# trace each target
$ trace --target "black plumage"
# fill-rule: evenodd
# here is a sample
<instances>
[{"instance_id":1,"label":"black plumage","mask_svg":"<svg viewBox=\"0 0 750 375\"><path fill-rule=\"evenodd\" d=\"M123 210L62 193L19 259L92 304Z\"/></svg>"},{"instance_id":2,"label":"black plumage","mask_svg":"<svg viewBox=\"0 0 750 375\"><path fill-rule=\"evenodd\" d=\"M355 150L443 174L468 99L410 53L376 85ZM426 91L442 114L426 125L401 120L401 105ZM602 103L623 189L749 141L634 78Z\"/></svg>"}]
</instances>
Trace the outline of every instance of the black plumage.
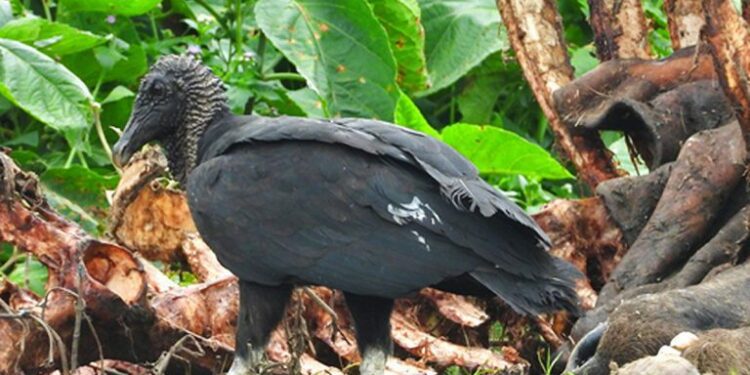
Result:
<instances>
[{"instance_id":1,"label":"black plumage","mask_svg":"<svg viewBox=\"0 0 750 375\"><path fill-rule=\"evenodd\" d=\"M130 124L115 148L115 159L122 164L144 143L155 140L165 144L173 173L185 183L191 212L200 232L221 262L241 280L241 308L237 339L250 344L249 349L240 345L233 371L242 372L259 361L268 334L283 313L283 307L293 284L320 284L344 290L354 318L363 355L362 374L381 374L389 347L388 318L393 299L430 285L461 293L498 295L520 313L534 314L561 309L577 310L572 280L578 275L572 266L546 253L550 241L527 214L480 178L475 167L446 144L423 134L375 120L345 119L330 121L288 117L233 116L227 111L224 96L212 89L210 97L201 91L221 83L203 67L185 57L165 57L157 63L142 84ZM168 95L158 108L151 105L161 95ZM195 106L207 107L202 112L190 111ZM165 85L154 93L153 85ZM207 80L202 86L192 81Z\"/></svg>"}]
</instances>

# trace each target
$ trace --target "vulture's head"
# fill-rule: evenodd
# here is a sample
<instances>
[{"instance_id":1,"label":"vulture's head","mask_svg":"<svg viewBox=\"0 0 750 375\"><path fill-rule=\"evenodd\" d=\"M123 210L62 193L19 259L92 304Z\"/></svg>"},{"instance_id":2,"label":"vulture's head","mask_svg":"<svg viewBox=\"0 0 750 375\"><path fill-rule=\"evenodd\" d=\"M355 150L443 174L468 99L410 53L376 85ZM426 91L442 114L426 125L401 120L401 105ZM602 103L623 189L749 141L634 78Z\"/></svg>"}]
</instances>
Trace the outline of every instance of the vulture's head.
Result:
<instances>
[{"instance_id":1,"label":"vulture's head","mask_svg":"<svg viewBox=\"0 0 750 375\"><path fill-rule=\"evenodd\" d=\"M171 172L176 179L184 183L189 172L196 166L198 142L212 122L228 112L227 101L224 87L220 79L198 61L188 56L169 55L161 58L153 65L147 75L142 79L130 118L121 137L115 145L113 151L113 161L118 166L124 166L137 151L147 143L154 142L161 144L167 155Z\"/></svg>"}]
</instances>

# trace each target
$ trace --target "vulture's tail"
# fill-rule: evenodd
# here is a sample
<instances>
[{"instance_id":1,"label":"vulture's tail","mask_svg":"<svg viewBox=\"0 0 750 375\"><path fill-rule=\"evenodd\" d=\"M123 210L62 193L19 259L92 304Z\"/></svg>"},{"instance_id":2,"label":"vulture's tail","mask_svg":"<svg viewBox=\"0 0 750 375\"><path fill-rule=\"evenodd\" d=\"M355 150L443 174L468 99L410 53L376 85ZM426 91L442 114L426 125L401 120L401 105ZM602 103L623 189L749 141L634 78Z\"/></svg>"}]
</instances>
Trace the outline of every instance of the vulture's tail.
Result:
<instances>
[{"instance_id":1,"label":"vulture's tail","mask_svg":"<svg viewBox=\"0 0 750 375\"><path fill-rule=\"evenodd\" d=\"M572 265L556 257L550 257L553 264L550 272L530 278L515 275L501 269L493 269L485 268L472 271L470 275L501 298L519 313L533 315L560 310L566 310L576 315L580 315L580 311L577 297L574 287L575 280L582 277L581 273Z\"/></svg>"}]
</instances>

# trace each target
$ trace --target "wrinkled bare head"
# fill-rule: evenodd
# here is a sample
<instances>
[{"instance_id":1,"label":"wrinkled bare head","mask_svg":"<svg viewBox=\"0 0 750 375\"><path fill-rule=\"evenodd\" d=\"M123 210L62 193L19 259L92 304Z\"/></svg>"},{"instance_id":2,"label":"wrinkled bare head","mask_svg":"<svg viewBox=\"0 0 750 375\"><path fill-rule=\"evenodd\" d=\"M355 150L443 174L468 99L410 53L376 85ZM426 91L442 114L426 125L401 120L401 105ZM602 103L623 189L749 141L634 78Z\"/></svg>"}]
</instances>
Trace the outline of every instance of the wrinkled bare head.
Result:
<instances>
[{"instance_id":1,"label":"wrinkled bare head","mask_svg":"<svg viewBox=\"0 0 750 375\"><path fill-rule=\"evenodd\" d=\"M199 62L188 56L169 55L161 58L153 65L141 83L130 118L120 139L114 146L113 160L116 165L124 166L141 147L150 142L158 142L163 146L166 152L171 172L176 179L184 183L191 170L196 166L198 142L210 124L228 111L225 89L220 79Z\"/></svg>"}]
</instances>

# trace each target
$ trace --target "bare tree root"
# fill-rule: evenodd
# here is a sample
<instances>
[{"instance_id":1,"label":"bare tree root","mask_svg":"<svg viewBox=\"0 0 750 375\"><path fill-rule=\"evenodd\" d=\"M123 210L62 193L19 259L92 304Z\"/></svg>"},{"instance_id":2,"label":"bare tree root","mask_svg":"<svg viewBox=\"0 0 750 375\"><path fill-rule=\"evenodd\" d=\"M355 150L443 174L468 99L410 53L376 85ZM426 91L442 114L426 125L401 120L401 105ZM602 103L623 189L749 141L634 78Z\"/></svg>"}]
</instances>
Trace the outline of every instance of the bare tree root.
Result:
<instances>
[{"instance_id":1,"label":"bare tree root","mask_svg":"<svg viewBox=\"0 0 750 375\"><path fill-rule=\"evenodd\" d=\"M674 160L686 139L698 131L715 128L732 120L733 112L729 102L712 78L714 73L708 55L694 47L677 53L662 62L657 62L631 59L610 61L556 92L555 99L558 110L568 124L596 130L611 130L622 131L651 170Z\"/></svg>"},{"instance_id":2,"label":"bare tree root","mask_svg":"<svg viewBox=\"0 0 750 375\"><path fill-rule=\"evenodd\" d=\"M624 174L613 162L612 157L595 132L582 128L568 125L562 121L554 105L552 96L555 91L569 83L573 76L573 69L569 61L562 35L561 19L555 2L550 0L498 0L497 4L507 30L510 41L525 77L550 124L557 146L561 149L563 154L574 166L580 179L593 189L601 182Z\"/></svg>"},{"instance_id":3,"label":"bare tree root","mask_svg":"<svg viewBox=\"0 0 750 375\"><path fill-rule=\"evenodd\" d=\"M566 124L590 127L612 103L621 100L648 101L660 93L669 91L685 83L715 79L715 74L710 56L705 48L692 47L677 51L671 56L663 60L643 60L637 59L615 60L604 62L583 76L554 91L554 106Z\"/></svg>"},{"instance_id":4,"label":"bare tree root","mask_svg":"<svg viewBox=\"0 0 750 375\"><path fill-rule=\"evenodd\" d=\"M597 196L601 199L610 217L622 231L624 241L629 247L634 242L651 216L662 194L672 170L672 163L662 166L648 174L643 176L630 176L609 180L599 185L596 191ZM602 280L608 280L609 273L607 273ZM615 264L619 263L619 259L616 260ZM610 265L610 271L614 267Z\"/></svg>"},{"instance_id":5,"label":"bare tree root","mask_svg":"<svg viewBox=\"0 0 750 375\"><path fill-rule=\"evenodd\" d=\"M680 154L653 214L636 240L621 261L600 293L598 304L606 303L622 290L662 280L689 258L700 240L704 237L722 205L739 180L744 169L745 149L737 123L733 123L723 127L698 133L687 141Z\"/></svg>"},{"instance_id":6,"label":"bare tree root","mask_svg":"<svg viewBox=\"0 0 750 375\"><path fill-rule=\"evenodd\" d=\"M594 40L599 60L605 61L617 58L638 58L647 59L651 57L648 41L649 28L640 1L636 0L589 0L590 12L590 22L594 35Z\"/></svg>"},{"instance_id":7,"label":"bare tree root","mask_svg":"<svg viewBox=\"0 0 750 375\"><path fill-rule=\"evenodd\" d=\"M737 262L743 250L747 247L749 234L746 225L746 218L750 210L750 206L745 206L732 217L713 238L704 244L685 264L678 272L661 282L648 284L625 290L610 301L598 306L576 322L570 334L574 339L578 339L593 329L599 324L605 322L610 314L624 302L640 295L682 288L701 283L711 272L724 265Z\"/></svg>"},{"instance_id":8,"label":"bare tree root","mask_svg":"<svg viewBox=\"0 0 750 375\"><path fill-rule=\"evenodd\" d=\"M745 263L720 274L713 279L685 289L670 290L660 293L643 295L626 301L610 315L607 328L600 339L595 353L585 365L576 369L575 374L596 374L607 373L610 361L622 365L644 356L656 354L661 346L668 345L674 336L683 331L698 332L714 328L738 328L750 325L750 299L746 298L750 284L750 263Z\"/></svg>"},{"instance_id":9,"label":"bare tree root","mask_svg":"<svg viewBox=\"0 0 750 375\"><path fill-rule=\"evenodd\" d=\"M735 10L732 3L719 0L709 0L703 2L703 9L705 13L705 24L704 33L718 77L724 92L731 102L740 125L746 143L746 147L750 147L750 88L747 75L750 70L750 51L747 47L750 42L750 31L747 24Z\"/></svg>"}]
</instances>

